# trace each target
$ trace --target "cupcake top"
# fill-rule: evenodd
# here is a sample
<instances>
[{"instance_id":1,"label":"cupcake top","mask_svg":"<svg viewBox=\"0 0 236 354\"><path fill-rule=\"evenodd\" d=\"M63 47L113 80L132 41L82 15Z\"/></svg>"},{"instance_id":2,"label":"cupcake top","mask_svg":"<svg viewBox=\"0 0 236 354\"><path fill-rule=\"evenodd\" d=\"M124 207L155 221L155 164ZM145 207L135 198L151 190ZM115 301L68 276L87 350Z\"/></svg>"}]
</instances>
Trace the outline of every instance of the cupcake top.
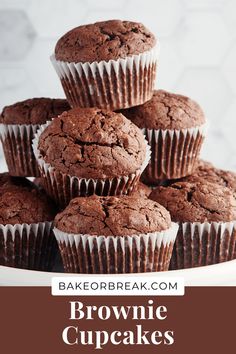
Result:
<instances>
[{"instance_id":1,"label":"cupcake top","mask_svg":"<svg viewBox=\"0 0 236 354\"><path fill-rule=\"evenodd\" d=\"M107 236L124 236L150 233L164 231L171 227L171 221L169 213L166 209L157 203L146 198L130 197L125 196L121 197L104 197L92 196L90 197L81 197L73 199L65 210L56 216L55 223L55 227L60 230L67 233L78 234L100 235Z\"/></svg>"},{"instance_id":2,"label":"cupcake top","mask_svg":"<svg viewBox=\"0 0 236 354\"><path fill-rule=\"evenodd\" d=\"M69 62L90 62L106 60L105 61L113 60L139 54L149 50L155 46L156 40L152 33L140 23L117 20L111 20L80 26L75 28L68 32L58 40L55 50L55 56L57 60Z\"/></svg>"},{"instance_id":3,"label":"cupcake top","mask_svg":"<svg viewBox=\"0 0 236 354\"><path fill-rule=\"evenodd\" d=\"M51 200L31 182L23 178L11 177L7 174L0 174L0 224L4 225L9 224L13 225L18 224L29 224L48 221L52 221L54 218L57 211L55 206Z\"/></svg>"},{"instance_id":4,"label":"cupcake top","mask_svg":"<svg viewBox=\"0 0 236 354\"><path fill-rule=\"evenodd\" d=\"M216 183L222 186L228 187L229 188L236 192L236 173L229 171L215 168L211 163L201 160L196 170L193 175L184 178L183 180L186 181L193 181L193 182L197 179L202 179L205 181Z\"/></svg>"},{"instance_id":5,"label":"cupcake top","mask_svg":"<svg viewBox=\"0 0 236 354\"><path fill-rule=\"evenodd\" d=\"M139 128L158 129L175 129L177 130L190 128L199 126L205 123L205 119L204 114L200 106L193 100L185 96L168 92L163 90L155 90L152 99L142 105L127 109L121 111L125 116L133 121Z\"/></svg>"},{"instance_id":6,"label":"cupcake top","mask_svg":"<svg viewBox=\"0 0 236 354\"><path fill-rule=\"evenodd\" d=\"M69 105L65 99L40 98L32 98L24 101L18 102L12 105L5 107L2 112L0 118L0 123L9 124L42 124L51 119L52 118L56 117L63 112L70 109Z\"/></svg>"},{"instance_id":7,"label":"cupcake top","mask_svg":"<svg viewBox=\"0 0 236 354\"><path fill-rule=\"evenodd\" d=\"M215 183L199 181L197 182L178 182L166 187L159 187L152 191L150 198L151 199L160 203L170 212L172 220L178 222L227 222L236 220L236 196L229 188L221 186Z\"/></svg>"},{"instance_id":8,"label":"cupcake top","mask_svg":"<svg viewBox=\"0 0 236 354\"><path fill-rule=\"evenodd\" d=\"M129 175L140 169L146 157L146 143L142 132L131 122L121 114L95 108L76 108L65 112L49 125L40 136L38 148L43 159L57 170L67 175L83 178L103 179Z\"/></svg>"},{"instance_id":9,"label":"cupcake top","mask_svg":"<svg viewBox=\"0 0 236 354\"><path fill-rule=\"evenodd\" d=\"M23 177L17 177L9 176L11 175L7 172L3 173L0 173L0 189L5 189L9 187L11 188L12 187L21 186L21 187L25 186L26 187L31 185L31 182L27 179Z\"/></svg>"},{"instance_id":10,"label":"cupcake top","mask_svg":"<svg viewBox=\"0 0 236 354\"><path fill-rule=\"evenodd\" d=\"M137 197L148 197L150 194L152 190L146 185L144 183L140 182L139 182L136 189L132 194L133 198L134 196Z\"/></svg>"}]
</instances>

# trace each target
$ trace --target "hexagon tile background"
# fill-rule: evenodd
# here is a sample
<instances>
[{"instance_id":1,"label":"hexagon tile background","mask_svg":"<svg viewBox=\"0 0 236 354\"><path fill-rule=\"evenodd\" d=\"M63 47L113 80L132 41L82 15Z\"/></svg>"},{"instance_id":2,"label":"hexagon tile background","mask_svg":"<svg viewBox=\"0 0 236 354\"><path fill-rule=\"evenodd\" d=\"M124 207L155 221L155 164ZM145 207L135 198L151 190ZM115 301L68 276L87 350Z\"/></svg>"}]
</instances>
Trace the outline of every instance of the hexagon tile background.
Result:
<instances>
[{"instance_id":1,"label":"hexagon tile background","mask_svg":"<svg viewBox=\"0 0 236 354\"><path fill-rule=\"evenodd\" d=\"M160 41L161 49L159 70L156 87L188 95L198 101L203 108L210 124L208 134L202 154L202 157L213 162L219 167L236 170L236 20L236 0L230 0L80 0L0 0L0 110L4 106L27 98L40 96L63 97L62 89L49 59L58 38L68 30L78 25L106 19L116 18L133 20L142 22L154 32ZM0 169L4 169L4 162L0 158Z\"/></svg>"}]
</instances>

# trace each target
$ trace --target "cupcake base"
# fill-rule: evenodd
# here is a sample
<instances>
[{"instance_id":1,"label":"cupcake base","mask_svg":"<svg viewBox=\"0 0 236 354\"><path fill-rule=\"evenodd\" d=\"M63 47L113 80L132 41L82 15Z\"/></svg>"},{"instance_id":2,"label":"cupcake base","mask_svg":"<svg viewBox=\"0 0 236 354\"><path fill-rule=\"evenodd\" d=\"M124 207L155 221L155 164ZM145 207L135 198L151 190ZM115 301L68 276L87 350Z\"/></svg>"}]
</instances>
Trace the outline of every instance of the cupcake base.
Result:
<instances>
[{"instance_id":1,"label":"cupcake base","mask_svg":"<svg viewBox=\"0 0 236 354\"><path fill-rule=\"evenodd\" d=\"M236 222L220 223L206 223L180 223L178 233L174 247L170 265L170 269L173 270L196 267L210 265L236 259Z\"/></svg>"},{"instance_id":2,"label":"cupcake base","mask_svg":"<svg viewBox=\"0 0 236 354\"><path fill-rule=\"evenodd\" d=\"M43 185L49 196L62 208L66 207L73 198L78 197L90 196L95 194L101 196L114 196L127 195L131 194L133 190L139 181L141 172L139 171L135 174L125 177L101 180L85 179L81 179L76 177L72 177L61 173L54 170L54 168L50 167L49 168L44 165L42 169L40 168L42 178L44 179Z\"/></svg>"},{"instance_id":3,"label":"cupcake base","mask_svg":"<svg viewBox=\"0 0 236 354\"><path fill-rule=\"evenodd\" d=\"M0 124L0 136L6 161L8 166L9 172L11 176L32 177L39 177L40 175L37 163L33 152L32 145L32 141L36 132L39 127L38 125L12 125Z\"/></svg>"},{"instance_id":4,"label":"cupcake base","mask_svg":"<svg viewBox=\"0 0 236 354\"><path fill-rule=\"evenodd\" d=\"M55 228L54 231L59 247L65 271L69 273L113 274L116 273L132 273L149 272L164 271L168 270L178 226L174 223L170 229L162 232L129 236L106 237L102 236L82 235L67 234Z\"/></svg>"},{"instance_id":5,"label":"cupcake base","mask_svg":"<svg viewBox=\"0 0 236 354\"><path fill-rule=\"evenodd\" d=\"M155 82L157 61L159 54L159 47L154 47L149 51L122 59L88 63L71 63L56 60L54 54L51 58L52 63L59 77L67 99L71 107L96 107L114 110L122 109L142 104L148 100L151 99Z\"/></svg>"},{"instance_id":6,"label":"cupcake base","mask_svg":"<svg viewBox=\"0 0 236 354\"><path fill-rule=\"evenodd\" d=\"M46 222L42 223L27 225L28 224L6 225L0 225L0 265L11 267L33 270L50 271L54 263L55 258L58 252L58 247L52 231L52 222Z\"/></svg>"},{"instance_id":7,"label":"cupcake base","mask_svg":"<svg viewBox=\"0 0 236 354\"><path fill-rule=\"evenodd\" d=\"M190 129L176 130L160 130L144 129L142 130L151 148L152 153L150 162L142 175L142 181L147 184L153 185L157 185L161 183L161 181L168 179L177 179L192 174L197 166L201 147L205 136L205 125L204 125Z\"/></svg>"}]
</instances>

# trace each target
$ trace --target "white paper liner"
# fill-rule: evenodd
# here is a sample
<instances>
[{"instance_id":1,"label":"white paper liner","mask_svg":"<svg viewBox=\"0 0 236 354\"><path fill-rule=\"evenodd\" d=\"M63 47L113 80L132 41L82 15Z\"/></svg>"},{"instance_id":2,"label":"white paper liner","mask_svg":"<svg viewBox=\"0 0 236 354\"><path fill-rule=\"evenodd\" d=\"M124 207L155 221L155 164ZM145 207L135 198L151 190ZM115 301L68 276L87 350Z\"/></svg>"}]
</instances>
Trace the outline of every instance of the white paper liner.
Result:
<instances>
[{"instance_id":1,"label":"white paper liner","mask_svg":"<svg viewBox=\"0 0 236 354\"><path fill-rule=\"evenodd\" d=\"M198 222L190 223L191 222L179 223L179 229L175 244L171 261L171 269L180 269L201 266L209 265L231 260L236 258L236 221L230 222L214 222L210 223L206 222L202 223Z\"/></svg>"},{"instance_id":2,"label":"white paper liner","mask_svg":"<svg viewBox=\"0 0 236 354\"><path fill-rule=\"evenodd\" d=\"M84 273L133 273L140 272L161 271L168 270L173 247L178 229L178 224L172 223L171 227L167 230L160 232L151 233L128 236L95 236L87 234L69 234L54 228L54 233L57 240L63 261L64 268L67 272Z\"/></svg>"},{"instance_id":3,"label":"white paper liner","mask_svg":"<svg viewBox=\"0 0 236 354\"><path fill-rule=\"evenodd\" d=\"M70 176L57 171L56 171L54 167L44 161L38 149L38 144L39 138L42 133L51 123L51 120L38 129L33 140L33 148L34 154L38 163L41 175L44 179L44 186L50 196L62 207L64 207L69 204L70 200L79 196L86 196L94 194L103 195L126 195L132 193L139 181L140 176L148 164L151 154L149 146L146 141L146 156L141 168L134 173L127 176L119 176L114 178L100 179L93 179L79 178L74 176Z\"/></svg>"},{"instance_id":4,"label":"white paper liner","mask_svg":"<svg viewBox=\"0 0 236 354\"><path fill-rule=\"evenodd\" d=\"M56 60L54 55L51 56L52 63L60 79L68 101L72 107L80 106L81 107L94 107L107 108L114 110L131 107L142 104L150 99L153 92L155 81L157 61L159 57L159 51L160 49L159 44L150 50L140 54L114 60L86 63L79 62L79 63L72 62L72 63Z\"/></svg>"},{"instance_id":5,"label":"white paper liner","mask_svg":"<svg viewBox=\"0 0 236 354\"><path fill-rule=\"evenodd\" d=\"M157 184L160 180L171 179L177 179L191 174L194 170L198 161L201 147L207 131L207 125L204 124L200 126L187 129L176 130L176 129L171 130L169 129L164 130L160 129L157 130L144 128L142 131L147 140L152 152L149 164L143 174L143 179L146 183Z\"/></svg>"},{"instance_id":6,"label":"white paper liner","mask_svg":"<svg viewBox=\"0 0 236 354\"><path fill-rule=\"evenodd\" d=\"M30 224L21 224L9 225L11 224L4 225L0 224L0 264L5 266L28 269L35 270L50 270L53 264L53 261L57 251L57 246L55 238L52 232L53 222L46 222L42 222Z\"/></svg>"},{"instance_id":7,"label":"white paper liner","mask_svg":"<svg viewBox=\"0 0 236 354\"><path fill-rule=\"evenodd\" d=\"M2 142L5 157L8 167L10 174L14 176L36 177L40 176L37 163L33 152L32 145L32 141L36 132L40 125L30 125L22 124L24 125L10 124L0 124L0 138Z\"/></svg>"}]
</instances>

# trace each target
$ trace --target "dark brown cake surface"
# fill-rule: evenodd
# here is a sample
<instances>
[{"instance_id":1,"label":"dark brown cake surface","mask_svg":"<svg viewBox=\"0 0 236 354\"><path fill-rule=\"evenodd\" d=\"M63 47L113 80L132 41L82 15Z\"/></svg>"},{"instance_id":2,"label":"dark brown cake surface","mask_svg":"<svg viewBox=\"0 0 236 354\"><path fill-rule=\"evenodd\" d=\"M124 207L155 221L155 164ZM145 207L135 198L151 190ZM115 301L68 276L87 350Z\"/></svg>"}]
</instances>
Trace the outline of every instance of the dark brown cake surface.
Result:
<instances>
[{"instance_id":1,"label":"dark brown cake surface","mask_svg":"<svg viewBox=\"0 0 236 354\"><path fill-rule=\"evenodd\" d=\"M56 207L50 199L32 183L28 180L24 178L12 177L5 173L0 175L0 224L6 225L7 224L21 224L25 223L29 224L34 223L49 221L53 220L57 211Z\"/></svg>"},{"instance_id":2,"label":"dark brown cake surface","mask_svg":"<svg viewBox=\"0 0 236 354\"><path fill-rule=\"evenodd\" d=\"M142 105L134 107L121 111L125 116L133 121L139 128L158 129L177 129L177 130L190 128L199 126L205 123L205 119L204 114L200 106L193 100L185 96L168 92L163 90L156 90L151 100L148 101Z\"/></svg>"},{"instance_id":3,"label":"dark brown cake surface","mask_svg":"<svg viewBox=\"0 0 236 354\"><path fill-rule=\"evenodd\" d=\"M146 153L146 144L142 133L140 129L122 115L114 112L102 110L95 108L76 108L64 113L50 124L41 135L39 141L39 149L43 159L57 170L68 175L83 178L103 179L129 175L139 170L144 161Z\"/></svg>"},{"instance_id":4,"label":"dark brown cake surface","mask_svg":"<svg viewBox=\"0 0 236 354\"><path fill-rule=\"evenodd\" d=\"M130 197L101 197L94 196L86 198L82 197L73 199L65 210L56 216L55 223L56 228L67 233L96 235L111 236L109 235L120 236L135 235L144 233L157 232L165 230L171 226L171 222L169 212L163 207L157 203L146 198Z\"/></svg>"},{"instance_id":5,"label":"dark brown cake surface","mask_svg":"<svg viewBox=\"0 0 236 354\"><path fill-rule=\"evenodd\" d=\"M7 172L3 173L0 173L0 189L5 189L11 187L17 187L15 186L26 187L31 186L31 182L27 179L23 177L17 177L9 176L11 175Z\"/></svg>"},{"instance_id":6,"label":"dark brown cake surface","mask_svg":"<svg viewBox=\"0 0 236 354\"><path fill-rule=\"evenodd\" d=\"M153 190L149 198L161 204L170 212L172 220L178 222L226 222L236 220L236 195L228 188L214 183L199 181L194 182L177 182L166 187L159 187Z\"/></svg>"},{"instance_id":7,"label":"dark brown cake surface","mask_svg":"<svg viewBox=\"0 0 236 354\"><path fill-rule=\"evenodd\" d=\"M148 197L150 194L152 190L148 186L141 182L139 182L137 186L137 188L132 194L133 198L134 196L137 197Z\"/></svg>"},{"instance_id":8,"label":"dark brown cake surface","mask_svg":"<svg viewBox=\"0 0 236 354\"><path fill-rule=\"evenodd\" d=\"M201 179L208 182L212 182L229 188L236 192L236 174L235 172L219 169L214 167L211 163L201 160L194 174L183 179L185 181L193 181L193 182L197 179Z\"/></svg>"},{"instance_id":9,"label":"dark brown cake surface","mask_svg":"<svg viewBox=\"0 0 236 354\"><path fill-rule=\"evenodd\" d=\"M32 98L24 101L18 102L12 105L6 106L3 110L0 117L0 123L9 124L42 124L49 120L70 109L68 102L64 99L39 98Z\"/></svg>"},{"instance_id":10,"label":"dark brown cake surface","mask_svg":"<svg viewBox=\"0 0 236 354\"><path fill-rule=\"evenodd\" d=\"M87 62L115 60L147 51L154 47L156 42L154 35L140 23L116 20L110 20L81 26L74 28L59 39L56 45L55 52L55 59L70 62Z\"/></svg>"}]
</instances>

